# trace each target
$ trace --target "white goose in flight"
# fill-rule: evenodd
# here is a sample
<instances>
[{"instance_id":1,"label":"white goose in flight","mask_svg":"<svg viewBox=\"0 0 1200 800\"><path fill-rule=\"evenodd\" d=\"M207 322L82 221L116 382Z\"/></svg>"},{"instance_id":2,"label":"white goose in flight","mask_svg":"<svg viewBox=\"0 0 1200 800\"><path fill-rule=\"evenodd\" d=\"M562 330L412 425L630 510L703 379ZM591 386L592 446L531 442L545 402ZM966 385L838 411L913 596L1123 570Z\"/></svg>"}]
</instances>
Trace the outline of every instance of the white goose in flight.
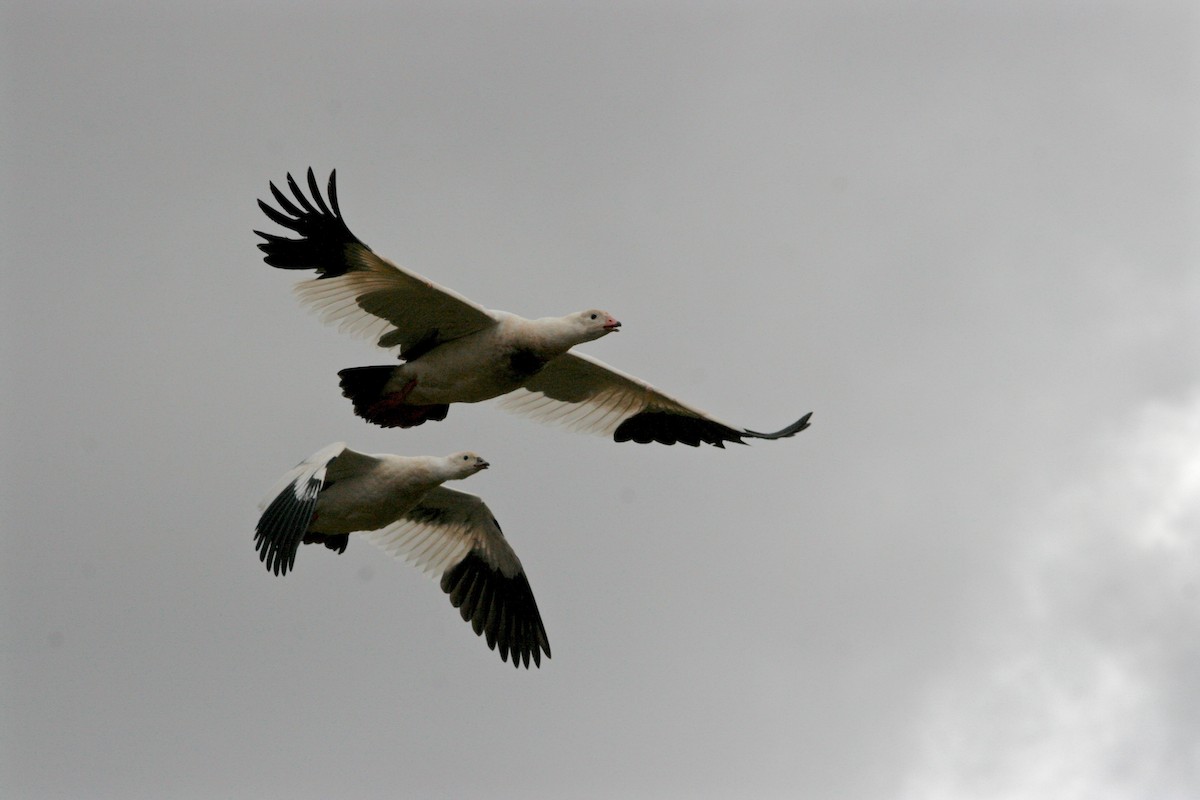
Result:
<instances>
[{"instance_id":1,"label":"white goose in flight","mask_svg":"<svg viewBox=\"0 0 1200 800\"><path fill-rule=\"evenodd\" d=\"M339 553L345 552L350 534L358 533L395 556L402 557L428 573L441 576L441 587L467 622L507 661L510 657L514 667L540 664L542 654L550 658L549 642L525 571L488 507L479 497L443 487L444 481L467 478L490 465L471 451L443 457L382 455L365 455L336 442L322 449L286 473L260 505L263 512L255 530L256 547L267 569L282 576L292 568L300 544L320 544Z\"/></svg>"},{"instance_id":2,"label":"white goose in flight","mask_svg":"<svg viewBox=\"0 0 1200 800\"><path fill-rule=\"evenodd\" d=\"M350 231L341 217L336 190L336 171L330 173L327 204L310 167L307 174L311 201L290 174L286 177L294 199L269 184L279 210L259 199L259 206L272 221L301 235L297 240L257 231L266 264L284 269L315 270L319 275L296 286L301 301L343 330L375 339L380 348L399 348L400 364L349 368L340 371L341 386L358 416L383 427L409 427L446 418L451 403L477 402L505 395L501 406L543 421L563 423L574 429L613 437L617 441L723 445L727 442L791 437L808 426L811 412L779 431L763 433L727 424L593 358L571 351L574 346L616 332L621 324L604 310L592 309L563 316L531 319L485 308L379 256Z\"/></svg>"}]
</instances>

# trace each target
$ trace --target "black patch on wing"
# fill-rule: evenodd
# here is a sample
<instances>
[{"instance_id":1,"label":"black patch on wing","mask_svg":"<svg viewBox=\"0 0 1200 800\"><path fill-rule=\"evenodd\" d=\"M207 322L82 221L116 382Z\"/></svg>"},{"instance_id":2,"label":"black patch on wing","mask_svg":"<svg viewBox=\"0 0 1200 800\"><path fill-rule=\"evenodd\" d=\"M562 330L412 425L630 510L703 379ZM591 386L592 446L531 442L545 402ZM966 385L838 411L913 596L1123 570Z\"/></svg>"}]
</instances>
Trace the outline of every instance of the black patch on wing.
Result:
<instances>
[{"instance_id":1,"label":"black patch on wing","mask_svg":"<svg viewBox=\"0 0 1200 800\"><path fill-rule=\"evenodd\" d=\"M327 548L335 551L340 554L344 553L348 545L349 534L334 534L306 533L302 540L302 544L322 544Z\"/></svg>"},{"instance_id":2,"label":"black patch on wing","mask_svg":"<svg viewBox=\"0 0 1200 800\"><path fill-rule=\"evenodd\" d=\"M443 574L440 588L449 595L452 605L459 609L463 620L471 622L476 635L485 635L489 648L499 650L502 659L507 661L511 653L513 667L529 666L530 658L539 668L542 653L550 657L548 639L531 588L523 572L508 578L487 562L479 550L473 550L463 560Z\"/></svg>"},{"instance_id":3,"label":"black patch on wing","mask_svg":"<svg viewBox=\"0 0 1200 800\"><path fill-rule=\"evenodd\" d=\"M315 510L317 496L321 490L324 481L314 477L308 480L298 493L296 483L287 485L267 507L256 526L255 541L260 559L268 570L282 576L292 568L299 545L304 541Z\"/></svg>"},{"instance_id":4,"label":"black patch on wing","mask_svg":"<svg viewBox=\"0 0 1200 800\"><path fill-rule=\"evenodd\" d=\"M744 444L743 438L776 439L789 437L809 426L810 412L791 425L773 433L763 433L747 430L737 430L711 420L664 411L645 411L634 415L623 421L614 432L614 440L618 442L631 441L639 443L657 442L669 445L679 442L695 447L703 442L723 449L725 441Z\"/></svg>"},{"instance_id":5,"label":"black patch on wing","mask_svg":"<svg viewBox=\"0 0 1200 800\"><path fill-rule=\"evenodd\" d=\"M509 353L509 368L514 377L523 381L535 375L542 370L549 361L533 350L526 348L517 348Z\"/></svg>"},{"instance_id":6,"label":"black patch on wing","mask_svg":"<svg viewBox=\"0 0 1200 800\"><path fill-rule=\"evenodd\" d=\"M336 170L331 172L328 184L329 205L322 197L311 166L307 173L308 186L313 198L310 202L289 172L286 178L296 202L290 199L271 182L270 189L282 212L259 199L258 204L262 210L272 221L299 234L301 238L291 239L254 230L256 234L266 240L256 245L266 254L263 261L272 266L284 269L316 269L320 278L338 277L349 271L353 265L346 259L346 247L356 245L370 249L349 230L341 216L336 194Z\"/></svg>"}]
</instances>

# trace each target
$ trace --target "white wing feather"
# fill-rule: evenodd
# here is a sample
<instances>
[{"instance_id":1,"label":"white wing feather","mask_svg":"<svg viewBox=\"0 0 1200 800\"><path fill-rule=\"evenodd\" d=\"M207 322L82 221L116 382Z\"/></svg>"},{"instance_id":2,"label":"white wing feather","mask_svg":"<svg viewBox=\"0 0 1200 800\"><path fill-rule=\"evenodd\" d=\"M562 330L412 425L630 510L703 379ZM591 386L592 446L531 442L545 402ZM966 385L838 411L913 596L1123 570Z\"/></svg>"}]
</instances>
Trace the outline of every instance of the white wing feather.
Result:
<instances>
[{"instance_id":1,"label":"white wing feather","mask_svg":"<svg viewBox=\"0 0 1200 800\"><path fill-rule=\"evenodd\" d=\"M523 387L500 399L498 405L505 410L524 415L542 422L560 424L572 430L609 436L625 419L644 411L664 411L711 421L738 430L733 426L661 392L645 381L622 372L592 357L572 352L556 359Z\"/></svg>"},{"instance_id":2,"label":"white wing feather","mask_svg":"<svg viewBox=\"0 0 1200 800\"><path fill-rule=\"evenodd\" d=\"M430 575L440 575L460 562L473 550L480 550L486 561L509 578L521 571L520 561L508 544L485 503L476 496L439 486L429 492L418 506L408 513L405 518L377 531L362 532L362 536L393 556L404 560Z\"/></svg>"}]
</instances>

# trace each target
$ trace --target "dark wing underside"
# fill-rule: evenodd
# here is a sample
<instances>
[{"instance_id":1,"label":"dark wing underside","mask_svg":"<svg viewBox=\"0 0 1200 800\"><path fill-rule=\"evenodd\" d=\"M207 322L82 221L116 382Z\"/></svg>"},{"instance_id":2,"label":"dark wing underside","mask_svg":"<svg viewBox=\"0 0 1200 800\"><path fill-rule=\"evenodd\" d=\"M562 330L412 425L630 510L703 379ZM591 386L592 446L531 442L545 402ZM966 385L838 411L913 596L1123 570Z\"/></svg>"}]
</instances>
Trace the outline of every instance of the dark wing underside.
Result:
<instances>
[{"instance_id":1,"label":"dark wing underside","mask_svg":"<svg viewBox=\"0 0 1200 800\"><path fill-rule=\"evenodd\" d=\"M509 578L489 564L480 550L473 550L461 561L443 575L440 585L464 620L470 622L476 634L485 636L489 648L498 650L503 660L511 658L514 668L522 664L528 668L531 658L536 666L540 666L542 651L551 656L548 639L529 583L523 571Z\"/></svg>"},{"instance_id":2,"label":"dark wing underside","mask_svg":"<svg viewBox=\"0 0 1200 800\"><path fill-rule=\"evenodd\" d=\"M768 439L787 438L809 427L810 412L792 424L778 431L767 433L762 433L745 429L737 429L711 419L666 411L648 410L629 417L621 422L614 432L613 437L616 442L633 441L639 443L657 442L668 445L678 443L694 446L704 443L723 448L725 441L745 445L745 438Z\"/></svg>"}]
</instances>

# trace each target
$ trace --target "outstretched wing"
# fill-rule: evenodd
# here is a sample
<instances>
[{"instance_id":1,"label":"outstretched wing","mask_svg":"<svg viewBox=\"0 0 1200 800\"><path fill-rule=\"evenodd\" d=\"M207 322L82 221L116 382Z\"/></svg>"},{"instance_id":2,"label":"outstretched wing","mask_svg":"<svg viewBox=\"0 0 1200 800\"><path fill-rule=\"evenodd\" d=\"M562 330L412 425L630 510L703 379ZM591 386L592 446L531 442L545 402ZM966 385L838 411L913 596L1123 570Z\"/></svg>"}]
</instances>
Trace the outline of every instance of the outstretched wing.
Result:
<instances>
[{"instance_id":1,"label":"outstretched wing","mask_svg":"<svg viewBox=\"0 0 1200 800\"><path fill-rule=\"evenodd\" d=\"M505 661L511 657L514 667L540 664L542 653L550 657L549 643L532 591L521 564L487 506L479 497L443 487L437 487L426 494L421 503L398 522L383 529L361 534L392 555L403 558L430 574L441 574L441 586L464 619L470 622L476 634L485 636L489 647L497 650Z\"/></svg>"},{"instance_id":2,"label":"outstretched wing","mask_svg":"<svg viewBox=\"0 0 1200 800\"><path fill-rule=\"evenodd\" d=\"M579 431L613 436L615 441L656 442L669 445L678 442L697 447L702 442L723 448L725 442L745 443L744 439L776 439L790 437L808 427L811 412L779 431L764 433L730 425L659 391L646 382L621 372L593 358L572 352L554 359L522 388L500 400L500 407L543 421L560 423Z\"/></svg>"},{"instance_id":3,"label":"outstretched wing","mask_svg":"<svg viewBox=\"0 0 1200 800\"><path fill-rule=\"evenodd\" d=\"M437 345L495 324L494 316L483 307L415 273L404 270L376 254L349 230L340 213L336 189L336 170L330 173L327 204L321 194L311 167L306 174L311 201L289 173L286 180L294 198L290 198L271 182L270 188L279 210L259 199L259 206L272 221L301 235L298 240L254 230L265 241L258 243L267 264L283 269L316 270L319 277L297 284L296 292L302 302L317 311L324 321L337 324L340 330L373 339L383 348L400 347L400 358L413 359Z\"/></svg>"},{"instance_id":4,"label":"outstretched wing","mask_svg":"<svg viewBox=\"0 0 1200 800\"><path fill-rule=\"evenodd\" d=\"M300 463L282 477L260 505L263 511L255 530L255 544L261 560L269 570L278 575L285 575L293 566L297 550L304 539L314 514L319 494L327 483L361 471L377 461L373 457L352 451L340 442L327 446Z\"/></svg>"}]
</instances>

